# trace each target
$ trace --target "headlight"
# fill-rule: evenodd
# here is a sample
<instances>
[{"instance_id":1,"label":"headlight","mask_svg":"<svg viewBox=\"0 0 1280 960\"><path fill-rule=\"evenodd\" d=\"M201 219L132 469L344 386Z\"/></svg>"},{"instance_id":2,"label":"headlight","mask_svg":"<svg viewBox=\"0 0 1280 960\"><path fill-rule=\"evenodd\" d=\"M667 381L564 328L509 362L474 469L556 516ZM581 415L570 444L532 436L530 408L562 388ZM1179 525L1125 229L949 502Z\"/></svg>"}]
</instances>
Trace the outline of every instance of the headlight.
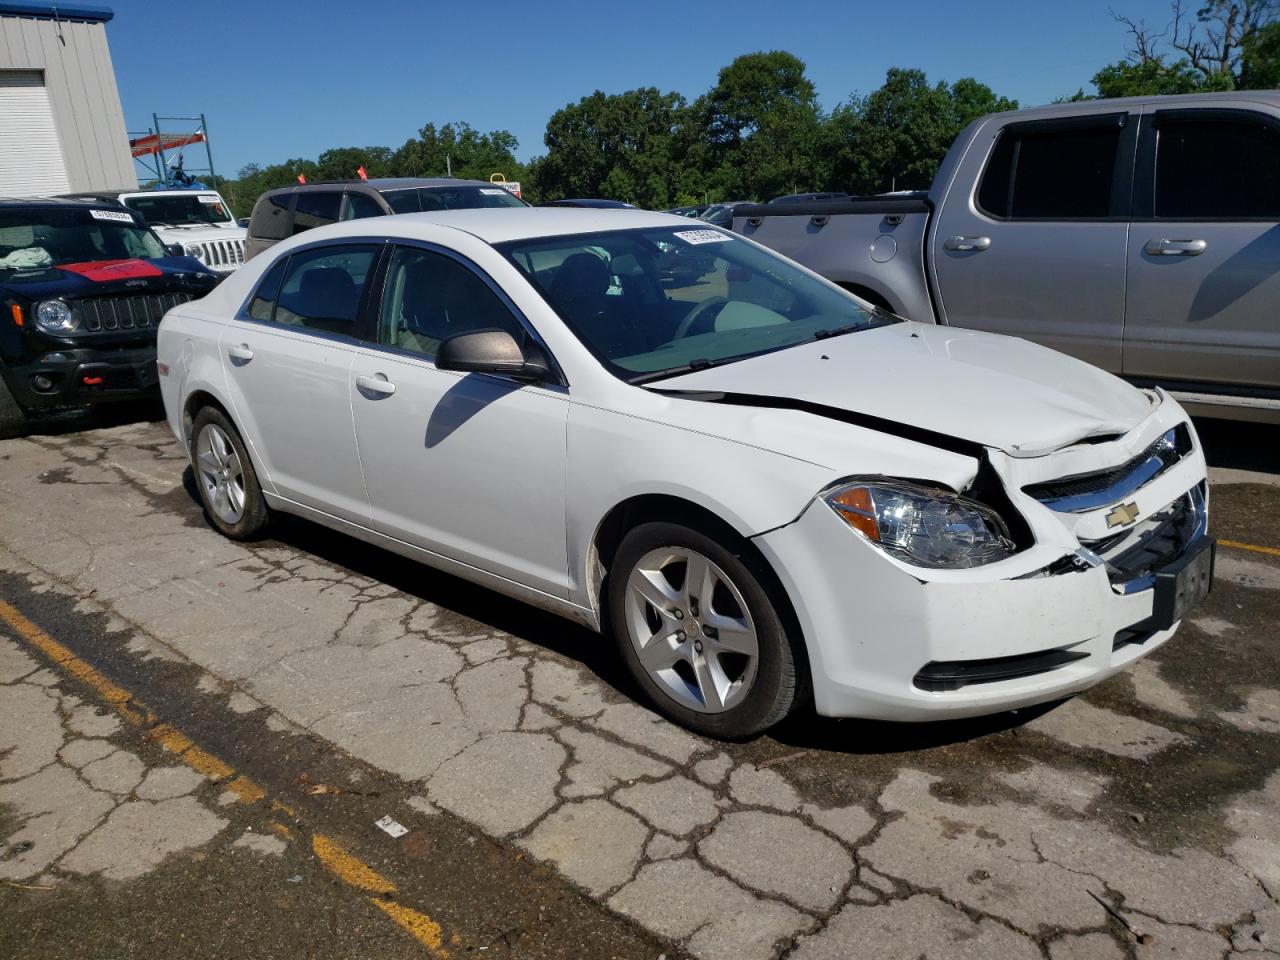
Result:
<instances>
[{"instance_id":1,"label":"headlight","mask_svg":"<svg viewBox=\"0 0 1280 960\"><path fill-rule=\"evenodd\" d=\"M69 306L63 300L48 300L37 303L35 310L35 324L42 331L52 334L63 334L71 332L77 328L78 324Z\"/></svg>"},{"instance_id":2,"label":"headlight","mask_svg":"<svg viewBox=\"0 0 1280 960\"><path fill-rule=\"evenodd\" d=\"M185 255L195 258L203 262L202 249L198 244L189 244L184 247Z\"/></svg>"},{"instance_id":3,"label":"headlight","mask_svg":"<svg viewBox=\"0 0 1280 960\"><path fill-rule=\"evenodd\" d=\"M928 568L967 568L994 562L1012 554L1016 547L1003 520L990 508L946 490L902 482L891 481L848 484L827 493L824 498L837 515L858 533L888 553L908 563Z\"/></svg>"}]
</instances>

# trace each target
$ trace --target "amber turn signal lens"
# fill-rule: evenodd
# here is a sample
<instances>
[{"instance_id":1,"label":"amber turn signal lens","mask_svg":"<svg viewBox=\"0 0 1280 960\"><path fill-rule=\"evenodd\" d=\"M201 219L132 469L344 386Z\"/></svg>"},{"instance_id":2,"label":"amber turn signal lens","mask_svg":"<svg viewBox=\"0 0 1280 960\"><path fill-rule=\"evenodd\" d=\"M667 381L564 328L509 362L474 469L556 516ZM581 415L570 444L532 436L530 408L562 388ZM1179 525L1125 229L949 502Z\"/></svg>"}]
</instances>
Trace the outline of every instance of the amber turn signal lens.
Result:
<instances>
[{"instance_id":1,"label":"amber turn signal lens","mask_svg":"<svg viewBox=\"0 0 1280 960\"><path fill-rule=\"evenodd\" d=\"M11 316L16 326L21 327L25 326L25 320L23 311L21 306L15 303L11 305Z\"/></svg>"},{"instance_id":2,"label":"amber turn signal lens","mask_svg":"<svg viewBox=\"0 0 1280 960\"><path fill-rule=\"evenodd\" d=\"M870 491L864 487L852 487L843 491L829 501L837 510L839 516L852 527L872 541L879 542L880 534Z\"/></svg>"}]
</instances>

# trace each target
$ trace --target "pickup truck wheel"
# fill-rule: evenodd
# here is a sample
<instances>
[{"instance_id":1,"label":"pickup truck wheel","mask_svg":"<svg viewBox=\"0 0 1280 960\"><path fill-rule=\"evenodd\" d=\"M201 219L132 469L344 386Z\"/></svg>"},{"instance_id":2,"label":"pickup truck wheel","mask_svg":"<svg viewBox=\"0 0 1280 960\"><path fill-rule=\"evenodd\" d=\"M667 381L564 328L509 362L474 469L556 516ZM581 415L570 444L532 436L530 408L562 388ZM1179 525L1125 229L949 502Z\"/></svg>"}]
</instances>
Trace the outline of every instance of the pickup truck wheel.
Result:
<instances>
[{"instance_id":1,"label":"pickup truck wheel","mask_svg":"<svg viewBox=\"0 0 1280 960\"><path fill-rule=\"evenodd\" d=\"M771 600L745 551L734 551L701 532L675 524L658 522L639 525L624 537L614 558L608 584L609 624L630 672L659 710L674 721L703 735L730 739L747 737L763 731L785 717L798 701L798 674L791 642Z\"/></svg>"},{"instance_id":2,"label":"pickup truck wheel","mask_svg":"<svg viewBox=\"0 0 1280 960\"><path fill-rule=\"evenodd\" d=\"M25 435L27 431L27 421L24 413L5 383L0 378L0 440L14 438Z\"/></svg>"},{"instance_id":3,"label":"pickup truck wheel","mask_svg":"<svg viewBox=\"0 0 1280 960\"><path fill-rule=\"evenodd\" d=\"M196 482L202 504L212 525L227 537L237 540L251 539L261 533L269 519L267 507L248 452L237 430L223 413L215 407L205 407L197 415L192 426L191 459Z\"/></svg>"}]
</instances>

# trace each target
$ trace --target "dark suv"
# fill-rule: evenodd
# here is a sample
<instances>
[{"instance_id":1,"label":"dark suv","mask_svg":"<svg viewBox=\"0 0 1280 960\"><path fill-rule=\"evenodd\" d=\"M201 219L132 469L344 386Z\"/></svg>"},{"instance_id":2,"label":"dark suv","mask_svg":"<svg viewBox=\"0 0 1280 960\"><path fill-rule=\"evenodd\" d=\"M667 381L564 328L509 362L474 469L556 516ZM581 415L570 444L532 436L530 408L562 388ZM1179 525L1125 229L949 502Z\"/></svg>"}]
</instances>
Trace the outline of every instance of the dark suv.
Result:
<instances>
[{"instance_id":1,"label":"dark suv","mask_svg":"<svg viewBox=\"0 0 1280 960\"><path fill-rule=\"evenodd\" d=\"M22 434L30 417L82 411L101 402L157 398L156 330L164 312L178 304L205 295L217 285L219 277L194 258L174 254L136 214L117 204L80 200L37 199L0 201L0 438Z\"/></svg>"},{"instance_id":2,"label":"dark suv","mask_svg":"<svg viewBox=\"0 0 1280 960\"><path fill-rule=\"evenodd\" d=\"M256 202L251 216L245 250L246 261L279 241L306 230L339 221L394 214L488 207L529 206L500 185L487 182L448 178L383 178L377 179L312 183L266 191Z\"/></svg>"}]
</instances>

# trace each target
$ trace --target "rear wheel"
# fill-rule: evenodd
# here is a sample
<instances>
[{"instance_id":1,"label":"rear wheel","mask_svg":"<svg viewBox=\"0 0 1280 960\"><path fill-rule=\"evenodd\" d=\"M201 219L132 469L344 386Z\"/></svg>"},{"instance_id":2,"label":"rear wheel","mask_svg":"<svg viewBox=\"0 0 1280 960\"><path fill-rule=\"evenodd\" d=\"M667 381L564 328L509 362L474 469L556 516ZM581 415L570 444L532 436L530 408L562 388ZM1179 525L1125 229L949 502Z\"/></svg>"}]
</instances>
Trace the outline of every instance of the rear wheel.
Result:
<instances>
[{"instance_id":1,"label":"rear wheel","mask_svg":"<svg viewBox=\"0 0 1280 960\"><path fill-rule=\"evenodd\" d=\"M661 712L696 732L722 738L742 738L761 732L784 718L800 700L796 655L755 559L744 549L731 549L700 531L669 523L647 523L634 528L620 543L609 577L608 594L611 630L629 670Z\"/></svg>"},{"instance_id":2,"label":"rear wheel","mask_svg":"<svg viewBox=\"0 0 1280 960\"><path fill-rule=\"evenodd\" d=\"M261 533L269 519L267 507L251 461L239 432L217 407L205 407L196 415L192 429L191 460L200 497L209 521L225 536L238 540L250 539Z\"/></svg>"},{"instance_id":3,"label":"rear wheel","mask_svg":"<svg viewBox=\"0 0 1280 960\"><path fill-rule=\"evenodd\" d=\"M25 435L27 431L27 421L25 415L5 383L0 378L0 440L18 437Z\"/></svg>"}]
</instances>

